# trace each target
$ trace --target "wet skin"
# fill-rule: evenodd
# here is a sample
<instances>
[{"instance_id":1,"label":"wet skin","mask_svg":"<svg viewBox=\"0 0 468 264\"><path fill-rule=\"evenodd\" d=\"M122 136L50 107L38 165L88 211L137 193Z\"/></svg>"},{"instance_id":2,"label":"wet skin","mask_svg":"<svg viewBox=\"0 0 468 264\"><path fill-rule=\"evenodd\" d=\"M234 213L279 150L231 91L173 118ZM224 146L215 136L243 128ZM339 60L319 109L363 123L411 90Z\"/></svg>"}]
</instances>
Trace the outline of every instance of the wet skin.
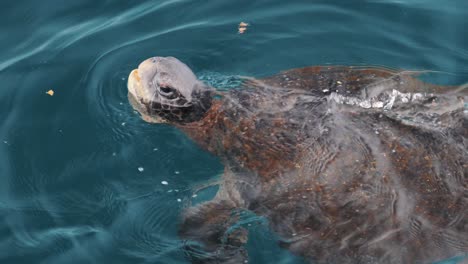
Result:
<instances>
[{"instance_id":1,"label":"wet skin","mask_svg":"<svg viewBox=\"0 0 468 264\"><path fill-rule=\"evenodd\" d=\"M427 84L413 78L411 73L379 68L342 67L309 67L290 70L262 79L246 79L242 87L228 92L218 92L200 82L186 65L174 58L155 57L145 61L129 75L129 100L145 121L156 123L169 123L181 129L203 148L219 156L226 167L219 190L214 200L185 210L179 234L187 242L187 251L193 263L241 263L248 259L244 246L248 236L247 231L241 227L233 230L229 228L238 221L238 211L248 210L268 219L271 229L277 233L282 246L317 263L428 263L468 252L468 174L466 90Z\"/></svg>"}]
</instances>

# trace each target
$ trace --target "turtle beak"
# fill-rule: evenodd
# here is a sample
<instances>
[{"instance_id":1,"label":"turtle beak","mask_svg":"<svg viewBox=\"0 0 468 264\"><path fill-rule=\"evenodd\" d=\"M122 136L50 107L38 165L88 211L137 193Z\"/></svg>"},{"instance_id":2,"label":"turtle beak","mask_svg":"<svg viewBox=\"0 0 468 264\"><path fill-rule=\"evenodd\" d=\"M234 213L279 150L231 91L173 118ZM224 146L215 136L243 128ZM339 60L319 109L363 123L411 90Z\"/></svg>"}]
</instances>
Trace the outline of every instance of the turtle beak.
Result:
<instances>
[{"instance_id":1,"label":"turtle beak","mask_svg":"<svg viewBox=\"0 0 468 264\"><path fill-rule=\"evenodd\" d=\"M129 75L128 80L127 86L129 94L130 93L136 98L143 98L144 92L142 88L141 81L138 71L138 69L133 69Z\"/></svg>"},{"instance_id":2,"label":"turtle beak","mask_svg":"<svg viewBox=\"0 0 468 264\"><path fill-rule=\"evenodd\" d=\"M128 92L128 98L130 103L134 109L140 113L142 119L147 122L152 123L167 123L167 121L156 115L149 115L147 107L143 104L151 102L143 102L144 98L151 98L148 90L143 87L140 76L139 77L138 69L133 69L129 75L127 84Z\"/></svg>"}]
</instances>

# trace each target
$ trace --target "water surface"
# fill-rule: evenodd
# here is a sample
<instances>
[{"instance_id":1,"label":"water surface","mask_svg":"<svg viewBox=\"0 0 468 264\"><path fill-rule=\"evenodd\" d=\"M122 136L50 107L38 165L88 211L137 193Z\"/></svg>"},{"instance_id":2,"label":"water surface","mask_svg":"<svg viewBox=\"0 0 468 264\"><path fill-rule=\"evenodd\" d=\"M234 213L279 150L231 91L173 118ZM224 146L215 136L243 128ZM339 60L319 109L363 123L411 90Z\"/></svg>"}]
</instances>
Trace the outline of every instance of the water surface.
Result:
<instances>
[{"instance_id":1,"label":"water surface","mask_svg":"<svg viewBox=\"0 0 468 264\"><path fill-rule=\"evenodd\" d=\"M199 77L219 88L230 88L234 75L263 76L285 69L310 65L367 65L435 71L427 77L434 82L449 84L466 84L468 77L468 2L464 0L441 1L433 0L384 1L380 0L356 1L200 1L182 0L160 1L111 0L101 1L18 0L0 3L0 152L0 263L186 263L177 234L177 226L182 208L211 198L216 190L216 186L201 190L196 197L192 197L200 187L217 179L224 169L218 159L201 150L185 136L174 128L147 124L134 113L126 98L126 79L129 72L141 61L152 56L175 56L189 65ZM251 263L304 263L301 259L279 248L264 219L249 215L245 222L251 233L248 246ZM245 34L237 34L237 24L242 21L251 23ZM44 93L51 89L56 92L52 97ZM456 263L460 258L454 258L446 263Z\"/></svg>"}]
</instances>

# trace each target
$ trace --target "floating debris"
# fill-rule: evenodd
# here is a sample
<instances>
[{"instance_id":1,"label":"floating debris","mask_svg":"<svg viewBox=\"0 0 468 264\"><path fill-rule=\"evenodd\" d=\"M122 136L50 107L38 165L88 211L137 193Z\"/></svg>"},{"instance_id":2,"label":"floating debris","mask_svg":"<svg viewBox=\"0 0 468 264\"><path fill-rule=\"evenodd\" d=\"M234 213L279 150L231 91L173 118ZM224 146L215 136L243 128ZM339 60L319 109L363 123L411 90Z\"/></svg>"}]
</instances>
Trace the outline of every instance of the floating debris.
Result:
<instances>
[{"instance_id":1,"label":"floating debris","mask_svg":"<svg viewBox=\"0 0 468 264\"><path fill-rule=\"evenodd\" d=\"M52 90L50 90L45 93L51 96L55 95L54 94L54 91Z\"/></svg>"},{"instance_id":2,"label":"floating debris","mask_svg":"<svg viewBox=\"0 0 468 264\"><path fill-rule=\"evenodd\" d=\"M166 181L161 181L161 184L166 185L168 185L168 182ZM172 191L171 189L170 191Z\"/></svg>"},{"instance_id":3,"label":"floating debris","mask_svg":"<svg viewBox=\"0 0 468 264\"><path fill-rule=\"evenodd\" d=\"M180 174L180 172L178 171L173 172L176 174Z\"/></svg>"},{"instance_id":4,"label":"floating debris","mask_svg":"<svg viewBox=\"0 0 468 264\"><path fill-rule=\"evenodd\" d=\"M240 24L239 22L238 32L239 34L243 34L247 29L247 28L249 25L248 23L242 22Z\"/></svg>"},{"instance_id":5,"label":"floating debris","mask_svg":"<svg viewBox=\"0 0 468 264\"><path fill-rule=\"evenodd\" d=\"M126 125L126 122L122 122L121 125L124 126Z\"/></svg>"},{"instance_id":6,"label":"floating debris","mask_svg":"<svg viewBox=\"0 0 468 264\"><path fill-rule=\"evenodd\" d=\"M158 148L153 148L153 151L158 151Z\"/></svg>"},{"instance_id":7,"label":"floating debris","mask_svg":"<svg viewBox=\"0 0 468 264\"><path fill-rule=\"evenodd\" d=\"M198 195L197 194L193 194L192 197L192 198L196 198Z\"/></svg>"},{"instance_id":8,"label":"floating debris","mask_svg":"<svg viewBox=\"0 0 468 264\"><path fill-rule=\"evenodd\" d=\"M177 200L177 202L181 202L182 201L179 197Z\"/></svg>"},{"instance_id":9,"label":"floating debris","mask_svg":"<svg viewBox=\"0 0 468 264\"><path fill-rule=\"evenodd\" d=\"M143 172L144 170L144 168L142 167L138 167L138 171Z\"/></svg>"}]
</instances>

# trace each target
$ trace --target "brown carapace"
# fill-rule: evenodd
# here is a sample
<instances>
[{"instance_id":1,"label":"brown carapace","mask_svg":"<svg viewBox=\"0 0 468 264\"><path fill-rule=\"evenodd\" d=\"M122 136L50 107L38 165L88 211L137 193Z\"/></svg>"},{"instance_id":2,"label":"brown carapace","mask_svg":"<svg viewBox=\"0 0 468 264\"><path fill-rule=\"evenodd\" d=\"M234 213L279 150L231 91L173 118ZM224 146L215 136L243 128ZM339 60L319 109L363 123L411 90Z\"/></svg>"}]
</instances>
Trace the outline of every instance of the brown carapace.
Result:
<instances>
[{"instance_id":1,"label":"brown carapace","mask_svg":"<svg viewBox=\"0 0 468 264\"><path fill-rule=\"evenodd\" d=\"M309 67L290 70L262 79L246 79L238 89L220 92L201 84L194 76L184 73L186 65L175 59L157 58L155 65L146 64L138 69L139 78L129 78L129 93L132 103L145 119L158 120L166 116L154 117L150 107L155 103L167 102L167 98L147 97L139 95L157 93L159 88L149 85L159 81L157 75L165 76L164 83L177 91L196 113L190 120L163 120L179 128L206 150L220 157L226 168L216 197L212 200L186 210L180 228L180 237L187 241L186 248L193 263L242 263L249 259L245 246L248 236L247 230L237 223L240 211L249 211L266 218L282 246L314 263L429 263L468 253L468 173L466 89L454 87L444 87L425 83L414 77L414 72L397 71L383 68L342 67ZM192 79L172 81L187 76Z\"/></svg>"}]
</instances>

